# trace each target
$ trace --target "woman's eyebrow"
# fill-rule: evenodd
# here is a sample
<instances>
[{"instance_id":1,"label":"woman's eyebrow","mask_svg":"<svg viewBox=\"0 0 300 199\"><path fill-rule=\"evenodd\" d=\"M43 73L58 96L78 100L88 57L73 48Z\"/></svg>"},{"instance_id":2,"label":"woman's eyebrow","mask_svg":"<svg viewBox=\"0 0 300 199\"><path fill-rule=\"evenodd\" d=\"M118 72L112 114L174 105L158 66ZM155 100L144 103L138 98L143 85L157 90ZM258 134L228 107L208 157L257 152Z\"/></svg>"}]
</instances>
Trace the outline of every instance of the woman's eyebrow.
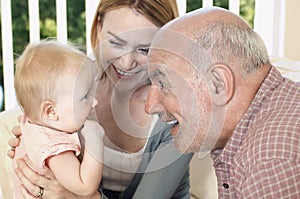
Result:
<instances>
[{"instance_id":1,"label":"woman's eyebrow","mask_svg":"<svg viewBox=\"0 0 300 199\"><path fill-rule=\"evenodd\" d=\"M113 37L123 43L127 44L127 42L119 37L114 33L110 32L112 31L107 31L107 34L111 35Z\"/></svg>"},{"instance_id":2,"label":"woman's eyebrow","mask_svg":"<svg viewBox=\"0 0 300 199\"><path fill-rule=\"evenodd\" d=\"M151 43L147 44L140 44L136 47L141 48L149 48L151 44Z\"/></svg>"}]
</instances>

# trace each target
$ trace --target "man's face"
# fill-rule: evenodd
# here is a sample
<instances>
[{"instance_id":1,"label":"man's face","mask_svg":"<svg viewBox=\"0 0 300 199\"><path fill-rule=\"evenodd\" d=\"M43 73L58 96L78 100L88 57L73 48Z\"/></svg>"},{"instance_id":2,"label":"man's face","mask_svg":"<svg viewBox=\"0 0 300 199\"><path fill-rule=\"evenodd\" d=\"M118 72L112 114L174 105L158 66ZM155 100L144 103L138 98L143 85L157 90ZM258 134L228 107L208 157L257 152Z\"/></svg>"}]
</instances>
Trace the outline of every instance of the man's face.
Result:
<instances>
[{"instance_id":1,"label":"man's face","mask_svg":"<svg viewBox=\"0 0 300 199\"><path fill-rule=\"evenodd\" d=\"M148 69L150 79L152 83L146 103L146 111L151 114L159 114L162 120L173 125L171 133L174 137L175 144L179 151L184 153L185 152L200 151L201 149L202 143L205 138L211 116L211 108L210 96L205 82L201 76L197 75L197 72L191 64L186 60L178 55L173 54L162 50L156 50L152 49L149 59L150 63Z\"/></svg>"},{"instance_id":2,"label":"man's face","mask_svg":"<svg viewBox=\"0 0 300 199\"><path fill-rule=\"evenodd\" d=\"M149 56L148 74L152 83L146 103L145 108L146 112L150 114L158 114L162 120L172 125L171 134L173 134L175 145L181 153L194 152L200 152L205 155L213 149L218 140L220 131L222 127L224 119L224 109L214 105L212 102L213 97L215 97L214 91L216 90L210 80L211 76L209 70L211 62L205 52L201 52L201 48L195 42L184 35L171 30L161 30L155 37L151 45Z\"/></svg>"}]
</instances>

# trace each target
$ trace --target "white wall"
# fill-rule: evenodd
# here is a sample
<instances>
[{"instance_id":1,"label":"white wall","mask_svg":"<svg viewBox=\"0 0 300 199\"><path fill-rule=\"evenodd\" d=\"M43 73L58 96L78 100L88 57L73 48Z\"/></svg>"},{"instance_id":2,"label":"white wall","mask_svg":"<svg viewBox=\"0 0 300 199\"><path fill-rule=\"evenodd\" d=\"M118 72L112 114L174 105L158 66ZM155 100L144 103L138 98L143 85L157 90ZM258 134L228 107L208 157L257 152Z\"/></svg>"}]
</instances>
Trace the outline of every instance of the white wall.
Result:
<instances>
[{"instance_id":1,"label":"white wall","mask_svg":"<svg viewBox=\"0 0 300 199\"><path fill-rule=\"evenodd\" d=\"M285 35L284 39L285 39L284 53L284 57L286 57L295 60L300 60L300 1L298 0L286 0L286 12L285 31Z\"/></svg>"}]
</instances>

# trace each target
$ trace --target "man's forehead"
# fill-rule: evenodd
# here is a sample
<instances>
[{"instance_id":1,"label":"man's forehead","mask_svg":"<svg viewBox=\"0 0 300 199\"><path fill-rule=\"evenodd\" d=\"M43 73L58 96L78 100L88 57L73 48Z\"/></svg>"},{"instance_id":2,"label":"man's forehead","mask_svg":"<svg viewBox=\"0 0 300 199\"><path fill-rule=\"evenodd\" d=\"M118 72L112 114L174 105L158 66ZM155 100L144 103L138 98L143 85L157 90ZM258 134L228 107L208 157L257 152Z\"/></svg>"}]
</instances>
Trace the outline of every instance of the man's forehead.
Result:
<instances>
[{"instance_id":1,"label":"man's forehead","mask_svg":"<svg viewBox=\"0 0 300 199\"><path fill-rule=\"evenodd\" d=\"M195 44L197 43L187 36L179 32L173 30L167 29L160 29L155 35L151 43L151 47L157 49L162 49L177 54L181 54L185 55L188 49L189 48L198 44Z\"/></svg>"},{"instance_id":2,"label":"man's forehead","mask_svg":"<svg viewBox=\"0 0 300 199\"><path fill-rule=\"evenodd\" d=\"M176 58L176 54L175 56L174 53L171 52L163 49L154 48L150 48L150 51L148 55L149 61L151 63L162 63L162 64L166 62L170 61L171 58Z\"/></svg>"},{"instance_id":3,"label":"man's forehead","mask_svg":"<svg viewBox=\"0 0 300 199\"><path fill-rule=\"evenodd\" d=\"M152 48L155 53L159 52L163 55L162 51L163 51L176 55L176 57L180 57L185 60L188 60L188 62L196 64L196 60L195 53L197 54L202 53L200 54L205 54L204 50L202 48L197 41L182 33L169 29L161 29L155 35L151 43L151 45L149 55L151 56L152 52Z\"/></svg>"},{"instance_id":4,"label":"man's forehead","mask_svg":"<svg viewBox=\"0 0 300 199\"><path fill-rule=\"evenodd\" d=\"M160 56L157 54L151 58L153 59L148 63L148 72L151 77L151 78L158 77L163 78L167 78L171 77L173 78L177 78L177 76L184 76L188 77L193 73L189 73L194 69L190 68L193 67L192 65L185 60L178 56L171 53L164 53L164 55L170 55L166 57Z\"/></svg>"},{"instance_id":5,"label":"man's forehead","mask_svg":"<svg viewBox=\"0 0 300 199\"><path fill-rule=\"evenodd\" d=\"M174 30L170 29L160 29L154 38L151 44L149 54L150 60L152 56L152 64L154 61L167 64L171 63L177 65L175 62L180 62L181 66L179 67L183 67L186 65L193 67L193 69L199 71L199 72L204 70L212 64L210 56L203 47L203 42L194 40L194 39L184 34Z\"/></svg>"},{"instance_id":6,"label":"man's forehead","mask_svg":"<svg viewBox=\"0 0 300 199\"><path fill-rule=\"evenodd\" d=\"M168 51L160 49L151 49L151 51L149 54L149 64L155 66L167 67L176 65L177 63L181 62L181 58L182 59L180 56Z\"/></svg>"}]
</instances>

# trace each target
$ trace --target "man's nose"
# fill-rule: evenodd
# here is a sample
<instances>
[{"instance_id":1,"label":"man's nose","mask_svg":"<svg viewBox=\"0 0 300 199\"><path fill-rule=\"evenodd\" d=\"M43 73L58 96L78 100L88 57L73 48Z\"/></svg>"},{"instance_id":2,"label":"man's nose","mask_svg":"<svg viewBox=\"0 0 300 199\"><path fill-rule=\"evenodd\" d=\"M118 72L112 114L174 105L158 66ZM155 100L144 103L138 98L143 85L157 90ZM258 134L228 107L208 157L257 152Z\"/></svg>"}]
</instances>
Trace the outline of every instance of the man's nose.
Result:
<instances>
[{"instance_id":1,"label":"man's nose","mask_svg":"<svg viewBox=\"0 0 300 199\"><path fill-rule=\"evenodd\" d=\"M129 70L135 68L138 64L136 57L135 52L129 52L123 55L119 58L119 63L123 69Z\"/></svg>"},{"instance_id":2,"label":"man's nose","mask_svg":"<svg viewBox=\"0 0 300 199\"><path fill-rule=\"evenodd\" d=\"M163 112L164 109L161 103L162 101L162 97L163 97L160 92L159 86L154 84L150 87L149 91L145 105L145 109L146 113L153 115L154 114L159 114L159 113Z\"/></svg>"}]
</instances>

